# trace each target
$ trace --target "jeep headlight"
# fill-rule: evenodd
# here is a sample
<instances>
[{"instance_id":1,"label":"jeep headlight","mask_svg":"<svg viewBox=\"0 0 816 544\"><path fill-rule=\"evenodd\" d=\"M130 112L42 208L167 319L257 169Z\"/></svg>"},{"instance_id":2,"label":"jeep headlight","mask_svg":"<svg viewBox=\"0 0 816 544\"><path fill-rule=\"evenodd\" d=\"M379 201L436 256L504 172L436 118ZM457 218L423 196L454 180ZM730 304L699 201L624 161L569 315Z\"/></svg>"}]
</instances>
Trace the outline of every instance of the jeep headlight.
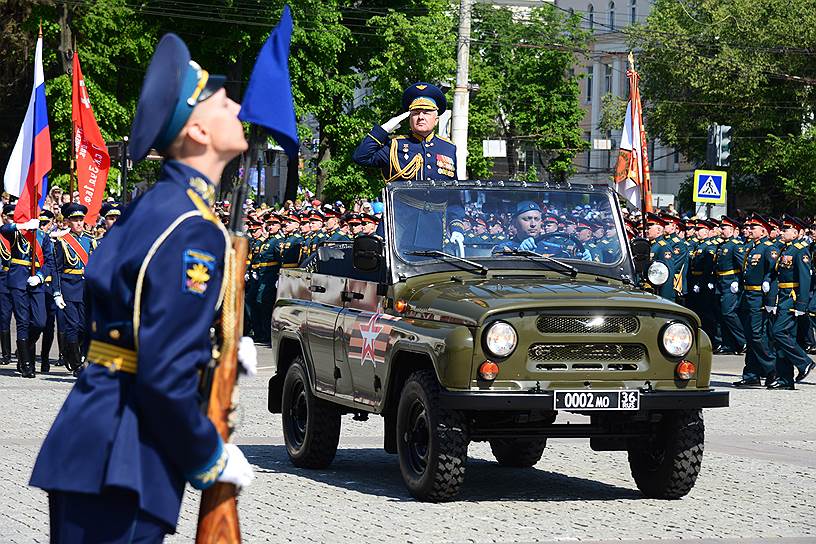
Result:
<instances>
[{"instance_id":1,"label":"jeep headlight","mask_svg":"<svg viewBox=\"0 0 816 544\"><path fill-rule=\"evenodd\" d=\"M502 321L496 321L488 327L484 334L484 341L485 347L489 354L498 358L504 358L510 355L514 350L517 344L518 339L516 330L509 323Z\"/></svg>"},{"instance_id":2,"label":"jeep headlight","mask_svg":"<svg viewBox=\"0 0 816 544\"><path fill-rule=\"evenodd\" d=\"M690 351L693 341L693 334L691 330L685 323L679 322L672 322L663 328L661 342L664 349L667 354L673 357L683 357Z\"/></svg>"},{"instance_id":3,"label":"jeep headlight","mask_svg":"<svg viewBox=\"0 0 816 544\"><path fill-rule=\"evenodd\" d=\"M648 280L653 286L662 286L669 278L669 269L663 262L653 262L649 267L647 272Z\"/></svg>"}]
</instances>

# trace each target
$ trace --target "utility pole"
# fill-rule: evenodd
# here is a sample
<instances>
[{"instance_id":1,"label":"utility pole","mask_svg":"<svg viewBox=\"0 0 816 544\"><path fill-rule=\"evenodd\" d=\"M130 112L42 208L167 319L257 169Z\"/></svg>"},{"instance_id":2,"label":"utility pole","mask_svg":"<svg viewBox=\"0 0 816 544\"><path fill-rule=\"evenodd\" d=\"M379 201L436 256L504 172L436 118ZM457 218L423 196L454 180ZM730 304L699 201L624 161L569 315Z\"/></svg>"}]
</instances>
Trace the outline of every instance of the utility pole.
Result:
<instances>
[{"instance_id":1,"label":"utility pole","mask_svg":"<svg viewBox=\"0 0 816 544\"><path fill-rule=\"evenodd\" d=\"M453 143L456 145L457 179L467 179L466 166L468 130L469 84L468 80L469 74L469 47L471 27L471 14L472 0L460 0L460 17L458 33L457 56L457 71L453 102L451 135Z\"/></svg>"}]
</instances>

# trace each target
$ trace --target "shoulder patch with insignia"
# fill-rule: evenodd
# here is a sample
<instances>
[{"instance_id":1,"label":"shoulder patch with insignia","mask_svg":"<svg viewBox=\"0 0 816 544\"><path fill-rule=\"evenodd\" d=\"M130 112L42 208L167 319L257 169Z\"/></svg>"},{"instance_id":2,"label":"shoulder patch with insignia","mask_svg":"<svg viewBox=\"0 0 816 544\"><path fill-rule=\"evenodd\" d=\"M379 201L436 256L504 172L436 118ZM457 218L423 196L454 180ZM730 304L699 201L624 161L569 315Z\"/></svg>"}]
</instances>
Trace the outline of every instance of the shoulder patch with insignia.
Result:
<instances>
[{"instance_id":1,"label":"shoulder patch with insignia","mask_svg":"<svg viewBox=\"0 0 816 544\"><path fill-rule=\"evenodd\" d=\"M213 272L216 262L215 256L208 252L201 250L191 248L184 251L183 258L182 292L194 294L200 296L204 296Z\"/></svg>"}]
</instances>

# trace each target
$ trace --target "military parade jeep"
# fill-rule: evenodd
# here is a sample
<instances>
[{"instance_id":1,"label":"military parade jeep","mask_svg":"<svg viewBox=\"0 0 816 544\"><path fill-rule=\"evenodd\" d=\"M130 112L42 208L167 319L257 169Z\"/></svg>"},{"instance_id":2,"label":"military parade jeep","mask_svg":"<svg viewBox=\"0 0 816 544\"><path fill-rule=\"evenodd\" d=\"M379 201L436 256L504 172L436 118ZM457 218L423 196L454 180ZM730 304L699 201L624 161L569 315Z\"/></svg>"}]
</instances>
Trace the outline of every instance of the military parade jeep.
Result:
<instances>
[{"instance_id":1,"label":"military parade jeep","mask_svg":"<svg viewBox=\"0 0 816 544\"><path fill-rule=\"evenodd\" d=\"M686 495L694 485L701 466L704 444L703 408L728 406L728 393L710 388L712 347L695 313L641 289L635 278L646 274L649 246L643 239L627 244L617 195L605 188L557 186L519 182L428 182L391 183L384 192L385 213L381 235L360 235L351 242L325 242L298 268L281 270L272 321L272 349L276 356L276 372L269 382L268 411L281 414L287 452L294 466L325 469L335 457L344 413L365 421L371 413L384 417L384 450L398 455L401 473L409 493L419 500L438 501L454 498L463 483L470 441L487 441L499 465L530 468L541 459L548 438L588 438L593 451L626 450L635 484L647 498L675 499ZM510 236L453 236L466 216L513 218ZM570 230L546 233L541 225L544 212L575 217L606 232L594 241ZM651 282L667 281L659 268L647 271ZM572 413L564 423L558 412Z\"/></svg>"}]
</instances>

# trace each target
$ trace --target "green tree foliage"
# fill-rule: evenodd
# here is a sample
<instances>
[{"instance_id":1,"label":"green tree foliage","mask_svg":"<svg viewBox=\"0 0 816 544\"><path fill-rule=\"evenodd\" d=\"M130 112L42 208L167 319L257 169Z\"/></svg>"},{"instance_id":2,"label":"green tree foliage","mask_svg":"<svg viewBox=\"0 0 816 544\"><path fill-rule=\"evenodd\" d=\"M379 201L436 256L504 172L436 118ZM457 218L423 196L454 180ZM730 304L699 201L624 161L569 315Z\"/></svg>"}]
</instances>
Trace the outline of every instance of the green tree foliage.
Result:
<instances>
[{"instance_id":1,"label":"green tree foliage","mask_svg":"<svg viewBox=\"0 0 816 544\"><path fill-rule=\"evenodd\" d=\"M656 0L651 14L644 23L631 29L631 44L639 50L638 68L642 76L641 92L644 98L650 132L699 163L704 162L707 125L714 123L733 126L735 131L729 180L737 183L737 189L756 189L767 198L767 205L781 210L798 202L811 186L812 172L799 165L813 164L813 137L805 125L812 119L816 70L811 54L816 41L816 11L812 2L792 2L780 0L701 0L694 2L667 0ZM812 212L816 203L809 199L808 206Z\"/></svg>"}]
</instances>

